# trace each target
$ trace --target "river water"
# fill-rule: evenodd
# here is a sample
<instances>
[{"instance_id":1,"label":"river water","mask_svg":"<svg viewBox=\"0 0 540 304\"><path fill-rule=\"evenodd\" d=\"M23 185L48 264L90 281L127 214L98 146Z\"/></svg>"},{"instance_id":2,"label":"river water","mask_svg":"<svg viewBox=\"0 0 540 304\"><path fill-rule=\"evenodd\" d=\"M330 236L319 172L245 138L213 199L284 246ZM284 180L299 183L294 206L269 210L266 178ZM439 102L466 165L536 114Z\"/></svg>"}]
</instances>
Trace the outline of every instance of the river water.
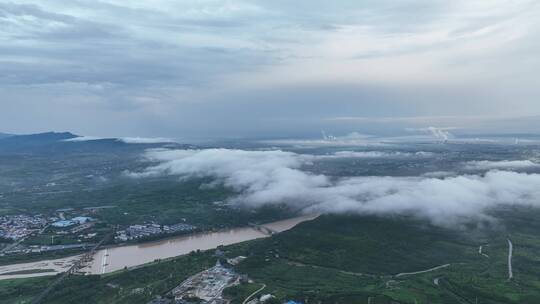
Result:
<instances>
[{"instance_id":1,"label":"river water","mask_svg":"<svg viewBox=\"0 0 540 304\"><path fill-rule=\"evenodd\" d=\"M102 274L111 272L122 269L126 267L132 267L148 263L158 259L163 259L187 254L192 251L214 249L221 245L229 245L259 238L269 237L258 230L251 227L242 227L213 232L198 233L186 236L181 236L163 240L133 245L102 249L96 252L91 263L87 267L81 270L91 274ZM4 273L25 269L53 269L59 272L66 268L61 269L50 267L52 261L42 261L38 262L12 265L5 266L0 268L0 279L15 278L19 275L1 275ZM307 215L265 224L263 226L277 232L287 231L302 222L314 219L318 215ZM25 274L24 277L43 275L38 273L34 274ZM67 258L63 260L71 260Z\"/></svg>"}]
</instances>

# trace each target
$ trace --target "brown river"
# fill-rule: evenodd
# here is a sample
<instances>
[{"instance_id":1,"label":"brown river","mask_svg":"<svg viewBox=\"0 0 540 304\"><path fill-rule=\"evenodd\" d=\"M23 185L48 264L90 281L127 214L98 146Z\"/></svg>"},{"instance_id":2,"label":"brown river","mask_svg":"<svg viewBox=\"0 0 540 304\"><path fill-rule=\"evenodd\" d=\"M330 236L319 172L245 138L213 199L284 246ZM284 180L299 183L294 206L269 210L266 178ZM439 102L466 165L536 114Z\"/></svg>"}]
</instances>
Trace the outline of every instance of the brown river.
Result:
<instances>
[{"instance_id":1,"label":"brown river","mask_svg":"<svg viewBox=\"0 0 540 304\"><path fill-rule=\"evenodd\" d=\"M229 245L268 236L260 231L251 227L242 227L213 232L208 232L176 237L158 241L125 246L115 247L98 250L95 254L92 262L81 271L91 274L102 274L111 272L148 263L158 259L163 259L187 254L192 251L214 249L221 245ZM50 275L65 271L79 256L61 259L0 266L0 280L6 279ZM263 226L277 232L282 232L290 229L302 222L314 219L318 215L307 215L265 224ZM29 273L38 269L40 273ZM14 273L14 272L23 271L28 273Z\"/></svg>"}]
</instances>

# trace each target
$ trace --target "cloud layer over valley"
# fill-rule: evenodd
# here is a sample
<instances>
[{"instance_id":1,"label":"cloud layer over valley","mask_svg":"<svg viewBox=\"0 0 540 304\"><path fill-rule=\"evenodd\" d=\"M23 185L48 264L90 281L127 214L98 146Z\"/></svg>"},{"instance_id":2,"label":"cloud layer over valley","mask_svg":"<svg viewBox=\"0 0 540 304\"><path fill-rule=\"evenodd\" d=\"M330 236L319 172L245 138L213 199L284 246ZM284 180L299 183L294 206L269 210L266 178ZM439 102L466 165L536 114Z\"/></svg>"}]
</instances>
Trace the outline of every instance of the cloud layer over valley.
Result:
<instances>
[{"instance_id":1,"label":"cloud layer over valley","mask_svg":"<svg viewBox=\"0 0 540 304\"><path fill-rule=\"evenodd\" d=\"M129 176L136 178L165 175L181 176L185 178L198 177L210 177L237 191L238 195L229 200L234 205L255 207L271 204L285 204L296 210L304 212L377 214L386 215L414 215L421 218L425 218L439 225L449 226L467 221L490 218L487 213L490 208L502 205L521 205L540 206L540 174L531 174L493 170L481 175L461 175L439 178L426 176L420 177L377 177L373 176L337 178L309 172L309 166L314 157L283 151L253 151L222 149L190 150L176 150L156 149L147 151L145 157L156 164L140 172L127 172Z\"/></svg>"}]
</instances>

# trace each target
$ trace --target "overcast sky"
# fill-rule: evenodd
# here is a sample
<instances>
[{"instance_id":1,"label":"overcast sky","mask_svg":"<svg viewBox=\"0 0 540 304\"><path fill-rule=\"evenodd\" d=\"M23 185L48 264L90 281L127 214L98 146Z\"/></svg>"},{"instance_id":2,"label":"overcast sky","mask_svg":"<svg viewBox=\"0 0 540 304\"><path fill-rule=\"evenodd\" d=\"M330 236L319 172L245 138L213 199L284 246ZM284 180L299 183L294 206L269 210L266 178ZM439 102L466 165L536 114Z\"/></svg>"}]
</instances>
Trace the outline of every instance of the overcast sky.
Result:
<instances>
[{"instance_id":1,"label":"overcast sky","mask_svg":"<svg viewBox=\"0 0 540 304\"><path fill-rule=\"evenodd\" d=\"M316 0L226 1L63 0L37 1L18 0L11 2L0 1L0 132L25 133L52 130L69 130L80 134L100 136L156 136L172 138L258 136L293 136L318 134L322 128L337 134L353 132L376 134L402 133L411 128L450 127L467 132L533 132L540 129L540 2L491 0L420 1L320 1Z\"/></svg>"}]
</instances>

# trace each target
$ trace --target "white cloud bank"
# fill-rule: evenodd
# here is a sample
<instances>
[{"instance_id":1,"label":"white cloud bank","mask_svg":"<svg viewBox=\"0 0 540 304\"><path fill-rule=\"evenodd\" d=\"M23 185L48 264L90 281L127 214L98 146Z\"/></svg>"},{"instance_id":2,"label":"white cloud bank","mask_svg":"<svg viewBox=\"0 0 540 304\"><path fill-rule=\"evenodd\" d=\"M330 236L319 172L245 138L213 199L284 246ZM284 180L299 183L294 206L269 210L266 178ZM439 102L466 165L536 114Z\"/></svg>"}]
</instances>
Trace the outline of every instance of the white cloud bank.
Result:
<instances>
[{"instance_id":1,"label":"white cloud bank","mask_svg":"<svg viewBox=\"0 0 540 304\"><path fill-rule=\"evenodd\" d=\"M193 150L172 150L159 149L147 151L146 158L160 163L141 172L128 172L131 177L142 177L160 175L177 175L185 177L212 177L241 193L230 201L236 204L254 206L285 203L294 208L309 212L338 213L387 214L410 214L431 220L435 224L449 226L467 221L489 218L486 212L490 207L507 204L540 206L540 174L528 174L504 171L491 171L482 176L478 175L464 175L444 178L420 177L354 177L335 179L302 171L302 166L307 160L301 155L289 152L277 151L252 151L221 149Z\"/></svg>"},{"instance_id":2,"label":"white cloud bank","mask_svg":"<svg viewBox=\"0 0 540 304\"><path fill-rule=\"evenodd\" d=\"M380 146L385 145L379 141L380 139L370 135L363 134L356 132L352 132L343 136L335 136L331 134L327 134L323 131L321 131L321 139L285 139L263 140L260 142L268 144L284 145L305 146L311 147L328 146Z\"/></svg>"},{"instance_id":3,"label":"white cloud bank","mask_svg":"<svg viewBox=\"0 0 540 304\"><path fill-rule=\"evenodd\" d=\"M76 137L63 140L63 141L70 142L81 142L88 141L101 140L106 138L91 136L78 136L80 137Z\"/></svg>"},{"instance_id":4,"label":"white cloud bank","mask_svg":"<svg viewBox=\"0 0 540 304\"><path fill-rule=\"evenodd\" d=\"M329 159L336 158L396 158L419 157L429 157L435 154L432 152L419 151L413 153L409 152L391 151L393 152L379 151L340 151L332 154L324 155L318 155L313 158L331 158Z\"/></svg>"},{"instance_id":5,"label":"white cloud bank","mask_svg":"<svg viewBox=\"0 0 540 304\"><path fill-rule=\"evenodd\" d=\"M143 144L162 143L170 143L175 142L174 140L167 138L154 138L134 137L125 137L121 138L116 139L118 140L129 144Z\"/></svg>"},{"instance_id":6,"label":"white cloud bank","mask_svg":"<svg viewBox=\"0 0 540 304\"><path fill-rule=\"evenodd\" d=\"M521 169L537 168L540 167L540 164L534 162L530 160L516 160L508 161L510 160L498 161L490 161L484 160L482 161L470 161L465 164L465 168L469 170L489 170L500 169L504 170Z\"/></svg>"}]
</instances>

